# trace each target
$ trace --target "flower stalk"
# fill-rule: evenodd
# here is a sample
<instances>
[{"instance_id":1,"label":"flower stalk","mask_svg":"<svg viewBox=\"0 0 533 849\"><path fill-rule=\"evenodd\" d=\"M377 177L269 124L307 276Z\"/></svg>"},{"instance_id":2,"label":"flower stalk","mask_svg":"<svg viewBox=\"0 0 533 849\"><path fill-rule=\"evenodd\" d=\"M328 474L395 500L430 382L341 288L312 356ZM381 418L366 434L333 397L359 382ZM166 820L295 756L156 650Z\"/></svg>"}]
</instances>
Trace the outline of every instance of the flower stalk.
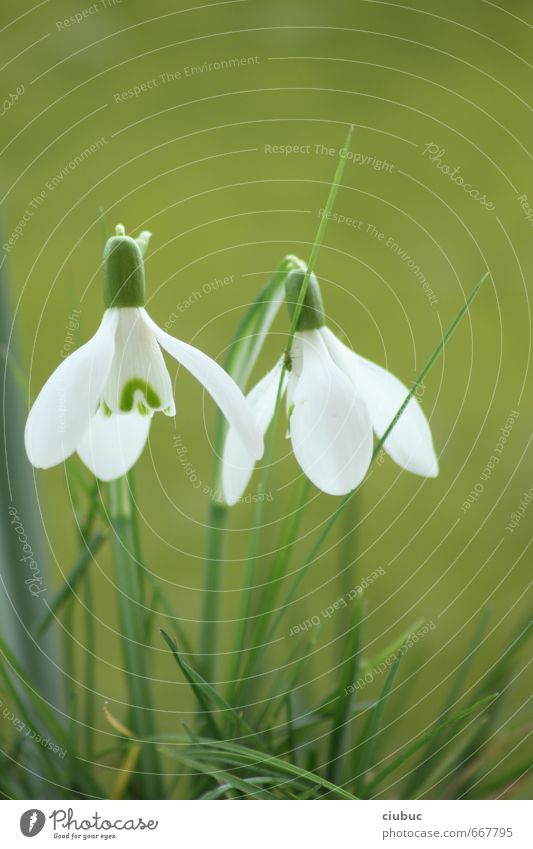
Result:
<instances>
[{"instance_id":1,"label":"flower stalk","mask_svg":"<svg viewBox=\"0 0 533 849\"><path fill-rule=\"evenodd\" d=\"M155 713L152 705L149 670L149 648L145 643L146 629L145 625L146 615L143 567L135 525L135 510L128 479L123 477L107 483L109 521L113 532L112 539L118 593L119 615L122 634L123 658L131 716L129 722L141 742L156 734ZM144 792L144 798L152 799L163 798L158 751L154 744L146 743L142 747L139 763L139 780Z\"/></svg>"}]
</instances>

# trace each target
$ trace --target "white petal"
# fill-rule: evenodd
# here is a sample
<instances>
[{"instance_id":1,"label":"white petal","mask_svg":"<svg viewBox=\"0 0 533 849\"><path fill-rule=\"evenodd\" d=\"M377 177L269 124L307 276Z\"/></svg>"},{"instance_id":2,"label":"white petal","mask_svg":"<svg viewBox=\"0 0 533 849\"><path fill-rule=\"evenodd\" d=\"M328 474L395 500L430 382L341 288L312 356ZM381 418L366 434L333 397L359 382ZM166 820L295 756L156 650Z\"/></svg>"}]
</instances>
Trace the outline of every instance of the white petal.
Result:
<instances>
[{"instance_id":1,"label":"white petal","mask_svg":"<svg viewBox=\"0 0 533 849\"><path fill-rule=\"evenodd\" d=\"M247 486L255 465L255 459L243 443L236 429L230 425L226 438L223 452L222 477L223 495L228 505L232 506L240 499ZM259 381L246 397L263 437L268 429L273 416L281 372L281 361ZM286 388L284 384L282 391Z\"/></svg>"},{"instance_id":2,"label":"white petal","mask_svg":"<svg viewBox=\"0 0 533 849\"><path fill-rule=\"evenodd\" d=\"M106 415L99 409L90 424L77 448L79 456L96 477L103 481L109 481L123 476L136 462L143 450L147 439L152 419L152 415L142 415L135 410L130 413Z\"/></svg>"},{"instance_id":3,"label":"white petal","mask_svg":"<svg viewBox=\"0 0 533 849\"><path fill-rule=\"evenodd\" d=\"M263 455L263 438L250 407L238 386L226 371L208 356L196 348L171 336L158 327L143 309L145 320L161 346L193 375L205 388L219 407L231 426L235 428L250 454L257 460Z\"/></svg>"},{"instance_id":4,"label":"white petal","mask_svg":"<svg viewBox=\"0 0 533 849\"><path fill-rule=\"evenodd\" d=\"M162 410L168 415L175 415L175 409L170 378L158 343L151 329L144 319L144 312L137 308L115 308L118 316L115 353L103 396L108 408L115 413L126 413L138 407L142 410Z\"/></svg>"},{"instance_id":5,"label":"white petal","mask_svg":"<svg viewBox=\"0 0 533 849\"><path fill-rule=\"evenodd\" d=\"M358 355L345 346L329 329L324 328L322 333L330 352L337 363L352 380L366 402L376 434L381 438L408 395L408 389L401 381L385 369ZM384 448L397 463L410 472L428 477L437 477L439 469L429 425L420 405L416 399L412 398L385 442Z\"/></svg>"},{"instance_id":6,"label":"white petal","mask_svg":"<svg viewBox=\"0 0 533 849\"><path fill-rule=\"evenodd\" d=\"M73 453L96 410L111 366L115 344L114 340L117 320L114 310L107 310L95 335L85 344L68 356L53 373L43 387L30 411L25 428L25 445L29 460L36 467L49 468L62 462Z\"/></svg>"},{"instance_id":7,"label":"white petal","mask_svg":"<svg viewBox=\"0 0 533 849\"><path fill-rule=\"evenodd\" d=\"M295 388L293 401L294 407L290 424L291 439L295 455L304 472L317 487L328 494L343 495L357 487L363 479L371 461L373 440L371 423L366 406L351 382L333 362L318 330L311 330L298 333L303 347L303 368Z\"/></svg>"}]
</instances>

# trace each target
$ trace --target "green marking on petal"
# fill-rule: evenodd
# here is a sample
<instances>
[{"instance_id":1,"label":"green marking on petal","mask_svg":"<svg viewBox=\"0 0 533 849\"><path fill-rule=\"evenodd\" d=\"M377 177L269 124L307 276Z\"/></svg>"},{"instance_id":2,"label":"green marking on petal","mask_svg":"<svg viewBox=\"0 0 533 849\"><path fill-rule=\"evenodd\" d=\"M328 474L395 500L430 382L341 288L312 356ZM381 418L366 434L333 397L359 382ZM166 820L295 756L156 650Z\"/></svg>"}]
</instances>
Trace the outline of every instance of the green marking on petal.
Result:
<instances>
[{"instance_id":1,"label":"green marking on petal","mask_svg":"<svg viewBox=\"0 0 533 849\"><path fill-rule=\"evenodd\" d=\"M105 417L111 417L112 415L112 411L109 407L104 400L102 400L100 406L103 413Z\"/></svg>"},{"instance_id":2,"label":"green marking on petal","mask_svg":"<svg viewBox=\"0 0 533 849\"><path fill-rule=\"evenodd\" d=\"M137 406L138 411L142 416L146 416L149 415L150 411L148 407L141 401L138 401Z\"/></svg>"},{"instance_id":3,"label":"green marking on petal","mask_svg":"<svg viewBox=\"0 0 533 849\"><path fill-rule=\"evenodd\" d=\"M140 378L132 378L126 382L122 390L119 406L121 411L126 412L130 412L133 408L135 400L135 394L138 390L143 393L146 403L149 408L155 409L161 407L161 401L158 395L151 385L147 381Z\"/></svg>"}]
</instances>

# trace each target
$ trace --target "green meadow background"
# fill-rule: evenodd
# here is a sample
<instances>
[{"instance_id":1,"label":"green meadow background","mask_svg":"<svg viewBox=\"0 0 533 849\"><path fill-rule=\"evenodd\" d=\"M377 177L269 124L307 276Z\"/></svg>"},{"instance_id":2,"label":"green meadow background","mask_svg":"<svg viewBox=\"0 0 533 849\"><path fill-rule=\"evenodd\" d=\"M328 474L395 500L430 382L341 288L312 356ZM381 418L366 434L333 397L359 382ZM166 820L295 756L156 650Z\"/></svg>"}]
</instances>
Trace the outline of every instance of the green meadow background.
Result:
<instances>
[{"instance_id":1,"label":"green meadow background","mask_svg":"<svg viewBox=\"0 0 533 849\"><path fill-rule=\"evenodd\" d=\"M340 218L330 221L316 267L331 325L361 354L389 368L409 384L474 286L488 268L492 276L425 385L421 402L429 417L442 470L437 480L423 480L402 471L389 459L376 464L344 520L303 583L254 690L258 702L276 681L294 646L290 628L317 614L327 622L308 658L304 685L295 695L303 715L311 699L325 697L335 685L346 642L346 610L325 618L321 611L376 570L385 572L366 589L365 641L374 655L420 620L436 626L406 653L387 713L392 751L430 723L486 605L491 609L490 627L467 680L473 687L498 659L528 613L533 507L513 531L505 530L533 482L530 285L533 268L533 231L525 203L533 205L531 4L429 0L412 6L381 2L183 2L17 3L6 0L0 12L2 98L20 92L0 119L1 269L14 317L10 354L29 380L25 409L70 346L84 343L96 329L102 310L100 271L103 238L120 221L131 234L147 228L154 233L147 260L148 310L157 322L222 362L238 322L268 276L288 252L307 260L348 125L356 129L334 211ZM176 419L155 416L148 445L135 471L145 559L196 645L202 628L203 572L215 407L197 383L169 359L176 394ZM99 709L108 700L121 718L126 702L112 558L107 544L92 564L99 744L104 749L110 729ZM50 593L63 582L78 552L74 510L63 467L30 473L38 496L35 533L43 527ZM219 678L225 681L255 504L242 503L232 513L228 560L224 566ZM298 469L281 427L275 446L256 583L265 585ZM148 651L161 729L181 731L195 706L162 641L155 637ZM526 654L522 651L501 717L501 758L519 745L531 720ZM74 688L81 704L86 653L82 598L67 629L56 627L60 651L73 651ZM338 501L312 490L291 569L296 570ZM281 309L253 377L257 379L282 351L289 324ZM35 680L54 671L45 646L33 646ZM9 439L7 464L23 464L21 421ZM453 168L479 194L472 196L438 166ZM515 416L501 451L495 451L509 416ZM7 631L14 614L8 604L2 620ZM429 144L441 152L434 162L425 151ZM380 678L368 687L369 698L379 692ZM72 328L73 310L79 311L79 327Z\"/></svg>"}]
</instances>

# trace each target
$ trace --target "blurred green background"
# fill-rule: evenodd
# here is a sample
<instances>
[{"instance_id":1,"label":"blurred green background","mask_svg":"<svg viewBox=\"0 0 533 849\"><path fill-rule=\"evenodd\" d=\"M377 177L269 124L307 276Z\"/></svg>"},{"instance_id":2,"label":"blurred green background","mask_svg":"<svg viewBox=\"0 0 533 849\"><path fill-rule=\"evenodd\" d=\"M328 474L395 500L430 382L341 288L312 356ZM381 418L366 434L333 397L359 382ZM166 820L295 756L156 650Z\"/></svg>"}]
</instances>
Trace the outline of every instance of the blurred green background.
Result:
<instances>
[{"instance_id":1,"label":"blurred green background","mask_svg":"<svg viewBox=\"0 0 533 849\"><path fill-rule=\"evenodd\" d=\"M357 128L334 211L352 222L330 222L316 268L331 323L358 352L388 367L406 382L412 381L475 283L488 267L492 276L426 385L421 402L430 419L441 466L440 478L427 482L402 471L389 460L376 465L356 499L356 507L306 578L269 660L270 684L292 649L289 627L313 616L380 566L385 573L367 589L367 641L373 654L422 618L437 627L407 654L387 720L399 745L433 717L485 603L493 610L488 633L468 681L473 686L501 654L527 612L533 511L512 533L505 529L533 480L531 459L530 290L533 232L522 205L533 200L530 4L428 0L417 8L378 2L229 2L204 5L161 1L15 3L7 0L1 10L2 96L20 93L1 117L2 250L23 370L29 374L32 399L61 358L73 309L81 311L73 345L83 344L96 329L102 310L100 275L103 229L121 221L131 233L147 228L154 233L147 261L150 314L158 323L222 361L239 319L287 252L307 259L347 127ZM157 416L136 474L146 560L195 641L200 633L206 521L215 406L191 377L168 363L175 380L177 419ZM107 546L94 562L98 705L109 699L119 716L124 695L112 564ZM77 554L76 530L64 469L35 473L53 585L59 586ZM265 584L297 469L281 431L276 443L257 584ZM233 511L228 564L224 568L220 653L230 650L254 505L242 503ZM155 641L149 649L162 728L180 730L194 706L164 647ZM345 643L343 612L328 623L308 662L300 706L331 691ZM512 684L502 721L507 751L519 741L529 720L525 671ZM308 506L292 568L296 570L337 500L314 492ZM258 378L281 351L289 322L281 311L253 379ZM440 160L486 198L489 208L467 193L423 151L435 144ZM70 639L81 679L85 656L80 603ZM483 475L512 411L519 412L496 465ZM477 500L464 510L470 492L481 487ZM186 448L186 459L176 451L176 437ZM19 237L8 243L22 220Z\"/></svg>"}]
</instances>

